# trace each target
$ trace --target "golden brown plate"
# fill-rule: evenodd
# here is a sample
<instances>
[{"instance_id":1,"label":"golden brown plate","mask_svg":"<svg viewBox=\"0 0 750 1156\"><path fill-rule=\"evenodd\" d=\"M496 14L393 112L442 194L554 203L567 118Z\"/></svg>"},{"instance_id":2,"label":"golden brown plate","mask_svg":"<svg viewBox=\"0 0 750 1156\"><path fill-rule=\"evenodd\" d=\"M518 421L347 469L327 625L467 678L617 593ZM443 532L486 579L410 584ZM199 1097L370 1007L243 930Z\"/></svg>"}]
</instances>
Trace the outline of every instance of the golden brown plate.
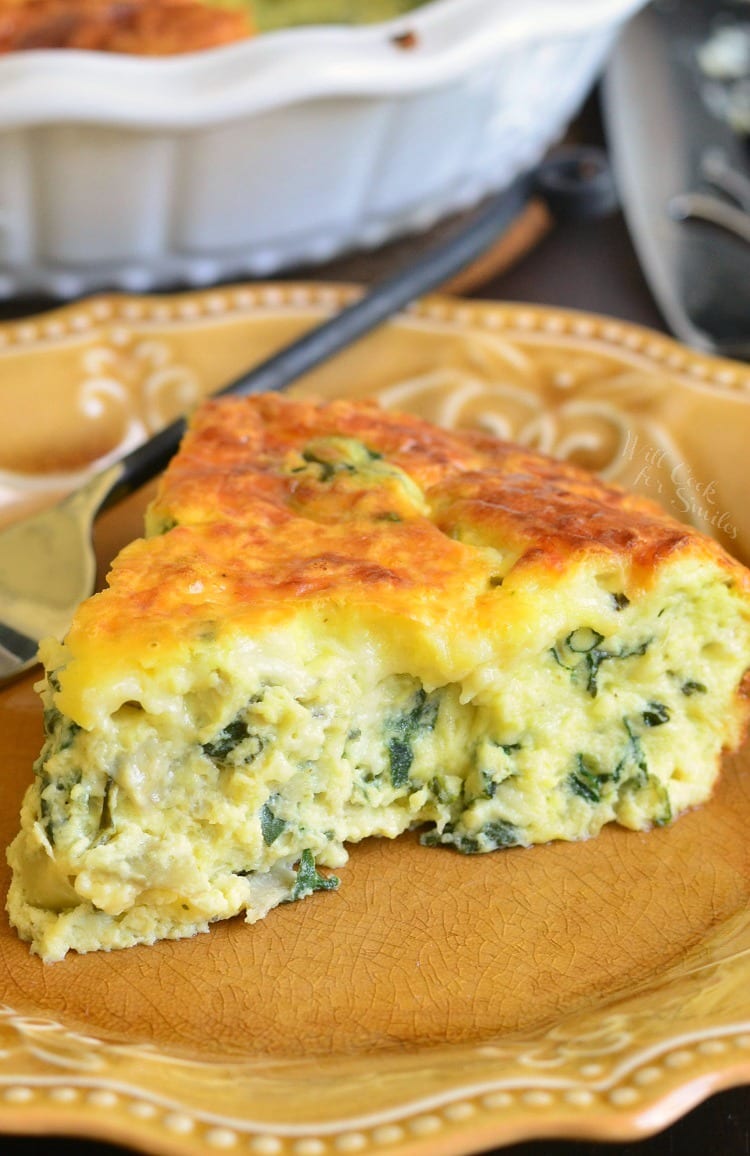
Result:
<instances>
[{"instance_id":1,"label":"golden brown plate","mask_svg":"<svg viewBox=\"0 0 750 1156\"><path fill-rule=\"evenodd\" d=\"M715 799L667 829L641 834L608 827L598 839L469 858L420 846L411 836L354 847L340 891L281 908L253 928L234 920L192 940L82 957L45 967L16 938L4 917L0 929L0 1131L69 1133L111 1139L152 1152L236 1151L257 1156L340 1156L347 1153L462 1154L523 1138L574 1135L611 1140L639 1136L665 1126L712 1091L750 1078L750 748L728 762ZM606 319L543 308L431 299L302 384L324 395L380 393L384 400L451 424L479 424L578 460L660 499L666 507L715 533L746 562L750 557L745 451L750 442L750 369L693 353L657 334ZM157 299L104 297L0 329L0 390L5 424L0 460L0 496L6 521L69 486L97 455L115 452L345 300L346 287L287 285L236 288ZM40 745L41 713L29 678L0 694L1 841L15 834L20 799ZM103 561L139 529L143 496L108 514L98 529Z\"/></svg>"}]
</instances>

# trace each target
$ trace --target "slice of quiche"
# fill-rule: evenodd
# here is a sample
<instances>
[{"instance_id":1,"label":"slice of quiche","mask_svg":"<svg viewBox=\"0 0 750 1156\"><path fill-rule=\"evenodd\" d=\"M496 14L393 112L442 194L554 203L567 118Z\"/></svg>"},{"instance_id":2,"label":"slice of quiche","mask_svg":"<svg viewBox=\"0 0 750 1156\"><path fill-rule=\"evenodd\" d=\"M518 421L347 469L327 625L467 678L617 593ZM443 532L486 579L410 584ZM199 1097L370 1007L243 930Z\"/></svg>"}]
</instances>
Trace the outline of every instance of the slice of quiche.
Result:
<instances>
[{"instance_id":1,"label":"slice of quiche","mask_svg":"<svg viewBox=\"0 0 750 1156\"><path fill-rule=\"evenodd\" d=\"M200 410L147 515L147 537L128 546L114 563L108 588L82 605L65 641L43 645L46 741L24 803L21 829L8 854L14 873L7 906L14 926L44 959L192 934L242 911L252 923L276 905L337 884L319 868L339 868L347 858L345 843L420 827L422 842L468 853L592 836L613 819L635 830L664 824L710 795L723 751L739 744L748 708L741 686L750 661L750 575L714 543L645 500L605 485L580 469L482 435L450 433L369 403L295 401L263 397L210 402Z\"/></svg>"}]
</instances>

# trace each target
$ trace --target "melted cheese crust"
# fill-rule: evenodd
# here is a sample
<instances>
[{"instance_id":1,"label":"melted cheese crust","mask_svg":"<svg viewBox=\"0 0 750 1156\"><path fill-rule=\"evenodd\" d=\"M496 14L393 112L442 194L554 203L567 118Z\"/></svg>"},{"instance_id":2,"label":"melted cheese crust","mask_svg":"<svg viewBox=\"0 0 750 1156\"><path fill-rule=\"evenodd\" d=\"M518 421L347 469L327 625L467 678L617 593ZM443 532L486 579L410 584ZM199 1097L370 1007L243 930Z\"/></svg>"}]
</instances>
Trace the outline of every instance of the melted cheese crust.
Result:
<instances>
[{"instance_id":1,"label":"melted cheese crust","mask_svg":"<svg viewBox=\"0 0 750 1156\"><path fill-rule=\"evenodd\" d=\"M254 29L247 13L209 6L200 0L0 0L0 53L45 48L69 48L144 55L171 55L215 47L245 38L253 34Z\"/></svg>"},{"instance_id":2,"label":"melted cheese crust","mask_svg":"<svg viewBox=\"0 0 750 1156\"><path fill-rule=\"evenodd\" d=\"M13 923L44 958L189 934L242 910L252 923L277 903L329 885L314 865L337 867L346 861L345 843L424 825L423 840L470 853L592 835L612 819L636 829L664 822L710 795L723 749L738 745L748 708L740 686L750 662L750 576L714 543L645 502L572 467L478 434L454 434L362 402L322 404L264 396L204 405L163 481L147 520L148 538L130 545L114 563L108 589L81 606L65 643L45 646L47 739L9 857L15 872L8 903Z\"/></svg>"}]
</instances>

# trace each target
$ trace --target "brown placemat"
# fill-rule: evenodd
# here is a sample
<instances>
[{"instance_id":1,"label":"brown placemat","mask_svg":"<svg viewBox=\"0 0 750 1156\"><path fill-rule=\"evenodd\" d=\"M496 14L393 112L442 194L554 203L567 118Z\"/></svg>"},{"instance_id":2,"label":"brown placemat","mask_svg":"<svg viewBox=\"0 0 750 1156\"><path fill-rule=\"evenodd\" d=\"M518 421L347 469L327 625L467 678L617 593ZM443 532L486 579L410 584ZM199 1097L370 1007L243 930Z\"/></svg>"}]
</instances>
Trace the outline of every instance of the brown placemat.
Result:
<instances>
[{"instance_id":1,"label":"brown placemat","mask_svg":"<svg viewBox=\"0 0 750 1156\"><path fill-rule=\"evenodd\" d=\"M376 249L346 254L323 265L298 267L283 274L284 280L326 280L369 284L398 272L435 243L469 222L481 212L486 201L469 210L452 215L425 232L400 238ZM552 226L552 218L542 201L531 201L519 214L509 228L481 257L444 285L441 291L459 295L468 295L502 273L518 261L542 239Z\"/></svg>"}]
</instances>

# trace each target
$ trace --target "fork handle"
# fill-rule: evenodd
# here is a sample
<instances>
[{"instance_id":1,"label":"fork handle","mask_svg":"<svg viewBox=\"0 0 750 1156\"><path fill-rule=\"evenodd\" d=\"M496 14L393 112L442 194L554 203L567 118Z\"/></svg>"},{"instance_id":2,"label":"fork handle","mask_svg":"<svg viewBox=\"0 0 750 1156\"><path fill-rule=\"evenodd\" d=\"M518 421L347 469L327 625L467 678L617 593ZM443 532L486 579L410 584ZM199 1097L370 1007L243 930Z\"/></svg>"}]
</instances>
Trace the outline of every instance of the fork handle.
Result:
<instances>
[{"instance_id":1,"label":"fork handle","mask_svg":"<svg viewBox=\"0 0 750 1156\"><path fill-rule=\"evenodd\" d=\"M560 152L515 180L508 188L493 196L467 225L457 228L447 238L433 245L410 265L376 284L369 292L223 388L215 396L243 395L282 390L427 292L438 287L482 254L499 235L503 234L533 194L545 200L556 217L600 216L614 207L614 187L606 159L599 150L578 147ZM109 506L158 474L173 456L186 429L186 419L178 419L122 458L120 479L103 505Z\"/></svg>"}]
</instances>

